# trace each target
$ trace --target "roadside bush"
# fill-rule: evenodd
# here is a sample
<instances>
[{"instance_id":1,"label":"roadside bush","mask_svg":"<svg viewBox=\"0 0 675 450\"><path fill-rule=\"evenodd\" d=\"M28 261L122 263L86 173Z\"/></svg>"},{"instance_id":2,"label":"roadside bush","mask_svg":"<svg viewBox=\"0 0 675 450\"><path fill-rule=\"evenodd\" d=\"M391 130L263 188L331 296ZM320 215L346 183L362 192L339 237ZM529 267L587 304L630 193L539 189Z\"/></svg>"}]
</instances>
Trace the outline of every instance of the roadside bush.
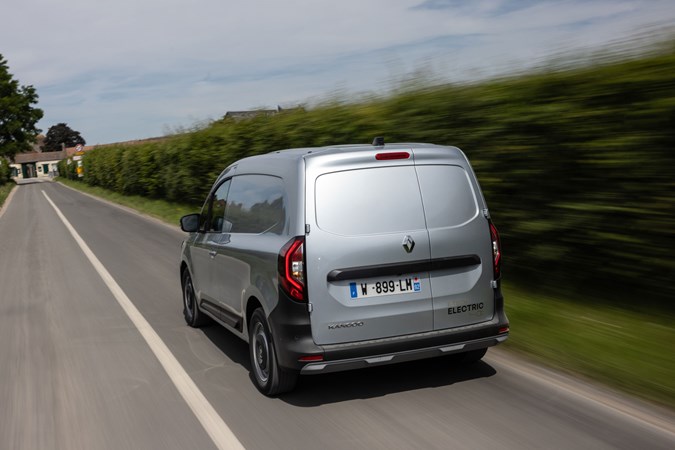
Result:
<instances>
[{"instance_id":1,"label":"roadside bush","mask_svg":"<svg viewBox=\"0 0 675 450\"><path fill-rule=\"evenodd\" d=\"M8 162L5 158L0 157L0 185L2 185L10 181L11 179L11 169Z\"/></svg>"},{"instance_id":2,"label":"roadside bush","mask_svg":"<svg viewBox=\"0 0 675 450\"><path fill-rule=\"evenodd\" d=\"M59 162L57 166L59 174L59 176L74 180L79 178L77 174L77 163L69 159L64 159Z\"/></svg>"}]
</instances>

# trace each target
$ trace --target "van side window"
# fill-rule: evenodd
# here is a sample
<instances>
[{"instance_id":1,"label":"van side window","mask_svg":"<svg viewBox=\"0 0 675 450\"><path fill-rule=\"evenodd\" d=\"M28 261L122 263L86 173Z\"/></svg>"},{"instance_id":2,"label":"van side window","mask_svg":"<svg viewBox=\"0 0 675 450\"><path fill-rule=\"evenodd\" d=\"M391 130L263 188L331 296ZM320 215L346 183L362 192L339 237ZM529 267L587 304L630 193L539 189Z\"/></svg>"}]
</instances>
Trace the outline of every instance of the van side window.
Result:
<instances>
[{"instance_id":1,"label":"van side window","mask_svg":"<svg viewBox=\"0 0 675 450\"><path fill-rule=\"evenodd\" d=\"M265 233L282 234L285 224L286 216L283 180L277 177L262 175L242 175L233 177L231 188L229 192L225 218L232 233L251 233L258 234Z\"/></svg>"},{"instance_id":2,"label":"van side window","mask_svg":"<svg viewBox=\"0 0 675 450\"><path fill-rule=\"evenodd\" d=\"M200 229L206 232L219 233L223 231L224 218L226 207L226 202L231 180L227 180L219 186L204 206L200 218Z\"/></svg>"}]
</instances>

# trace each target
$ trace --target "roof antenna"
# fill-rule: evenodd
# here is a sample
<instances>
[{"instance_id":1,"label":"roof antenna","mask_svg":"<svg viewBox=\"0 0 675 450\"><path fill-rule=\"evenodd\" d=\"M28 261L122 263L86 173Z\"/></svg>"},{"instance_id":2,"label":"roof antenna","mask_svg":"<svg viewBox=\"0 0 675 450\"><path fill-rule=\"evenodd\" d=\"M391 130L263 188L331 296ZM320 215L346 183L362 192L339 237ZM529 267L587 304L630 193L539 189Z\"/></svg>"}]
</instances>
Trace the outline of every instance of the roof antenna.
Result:
<instances>
[{"instance_id":1,"label":"roof antenna","mask_svg":"<svg viewBox=\"0 0 675 450\"><path fill-rule=\"evenodd\" d=\"M375 137L373 141L372 145L377 147L380 146L384 146L384 137Z\"/></svg>"}]
</instances>

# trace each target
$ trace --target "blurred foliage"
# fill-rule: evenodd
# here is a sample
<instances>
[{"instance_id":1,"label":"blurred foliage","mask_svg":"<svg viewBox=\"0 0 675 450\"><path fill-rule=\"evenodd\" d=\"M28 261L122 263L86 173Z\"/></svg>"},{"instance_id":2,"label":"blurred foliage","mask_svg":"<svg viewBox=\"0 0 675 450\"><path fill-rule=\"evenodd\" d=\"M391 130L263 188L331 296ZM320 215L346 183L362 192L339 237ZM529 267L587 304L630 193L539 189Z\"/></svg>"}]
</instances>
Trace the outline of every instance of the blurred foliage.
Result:
<instances>
[{"instance_id":1,"label":"blurred foliage","mask_svg":"<svg viewBox=\"0 0 675 450\"><path fill-rule=\"evenodd\" d=\"M59 176L69 179L78 179L77 172L77 162L72 161L72 157L67 159L60 160L57 166L58 170Z\"/></svg>"},{"instance_id":2,"label":"blurred foliage","mask_svg":"<svg viewBox=\"0 0 675 450\"><path fill-rule=\"evenodd\" d=\"M16 184L13 182L9 182L11 183L0 184L0 208L2 207L5 201Z\"/></svg>"},{"instance_id":3,"label":"blurred foliage","mask_svg":"<svg viewBox=\"0 0 675 450\"><path fill-rule=\"evenodd\" d=\"M5 158L1 157L0 158L0 186L7 183L11 180L11 169L9 163Z\"/></svg>"},{"instance_id":4,"label":"blurred foliage","mask_svg":"<svg viewBox=\"0 0 675 450\"><path fill-rule=\"evenodd\" d=\"M672 343L675 338L675 329L673 325L673 314L658 314L633 311L602 304L598 305L588 299L584 304L569 302L565 296L533 294L510 283L503 283L504 296L508 299L505 306L511 325L511 335L504 345L508 348L531 355L555 367L600 381L627 392L673 408L675 407L675 354L672 350Z\"/></svg>"},{"instance_id":5,"label":"blurred foliage","mask_svg":"<svg viewBox=\"0 0 675 450\"><path fill-rule=\"evenodd\" d=\"M215 178L227 165L242 157L287 148L373 141L373 136L385 136L387 142L427 142L461 147L472 162L502 236L507 278L525 280L534 287L593 295L598 301L621 302L638 307L646 303L674 309L675 247L675 47L627 61L543 71L468 85L421 87L357 103L334 102L311 109L282 110L279 114L237 121L227 118L197 131L146 144L98 147L84 156L85 182L122 193L158 198L200 206Z\"/></svg>"}]
</instances>

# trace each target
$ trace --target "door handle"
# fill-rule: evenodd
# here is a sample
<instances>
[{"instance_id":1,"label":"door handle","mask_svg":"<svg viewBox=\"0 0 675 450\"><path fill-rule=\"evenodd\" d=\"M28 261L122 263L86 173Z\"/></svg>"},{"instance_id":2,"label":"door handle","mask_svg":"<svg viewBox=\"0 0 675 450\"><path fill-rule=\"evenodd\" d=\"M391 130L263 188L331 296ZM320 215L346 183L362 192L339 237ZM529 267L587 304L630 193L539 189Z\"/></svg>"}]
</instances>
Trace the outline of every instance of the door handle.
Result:
<instances>
[{"instance_id":1,"label":"door handle","mask_svg":"<svg viewBox=\"0 0 675 450\"><path fill-rule=\"evenodd\" d=\"M209 255L211 258L211 259L215 258L215 257L217 253L215 250L211 250L210 252L209 250Z\"/></svg>"}]
</instances>

